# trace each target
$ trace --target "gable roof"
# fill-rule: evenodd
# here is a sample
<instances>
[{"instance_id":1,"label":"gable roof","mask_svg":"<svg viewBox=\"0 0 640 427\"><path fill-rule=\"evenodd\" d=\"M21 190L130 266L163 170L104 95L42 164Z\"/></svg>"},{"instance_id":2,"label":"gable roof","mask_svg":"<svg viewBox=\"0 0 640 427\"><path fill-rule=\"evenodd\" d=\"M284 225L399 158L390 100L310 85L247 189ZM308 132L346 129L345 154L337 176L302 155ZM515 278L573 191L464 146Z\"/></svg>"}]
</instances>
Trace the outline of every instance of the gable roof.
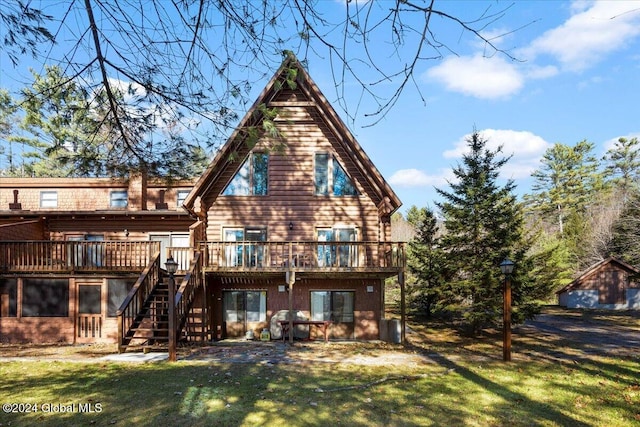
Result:
<instances>
[{"instance_id":1,"label":"gable roof","mask_svg":"<svg viewBox=\"0 0 640 427\"><path fill-rule=\"evenodd\" d=\"M229 179L238 167L238 162L232 160L244 159L250 152L246 130L251 127L261 125L264 119L264 111L260 106L268 106L287 85L287 79L295 75L296 90L301 90L310 101L304 105L317 108L318 115L336 137L332 144L341 144L350 161L359 171L366 181L364 185L368 194L377 206L381 216L391 214L401 206L400 200L372 162L304 68L293 54L289 54L226 142L218 152L212 162L199 179L182 205L190 212L199 215L195 205L198 197L208 199L206 205L211 205L219 194L210 194L212 185L220 179Z\"/></svg>"},{"instance_id":2,"label":"gable roof","mask_svg":"<svg viewBox=\"0 0 640 427\"><path fill-rule=\"evenodd\" d=\"M571 290L579 286L584 281L594 274L600 271L604 267L609 264L616 264L621 269L625 270L630 273L635 274L640 273L639 269L615 257L610 257L606 259L596 263L591 266L582 273L575 279L557 292L555 294L560 294Z\"/></svg>"}]
</instances>

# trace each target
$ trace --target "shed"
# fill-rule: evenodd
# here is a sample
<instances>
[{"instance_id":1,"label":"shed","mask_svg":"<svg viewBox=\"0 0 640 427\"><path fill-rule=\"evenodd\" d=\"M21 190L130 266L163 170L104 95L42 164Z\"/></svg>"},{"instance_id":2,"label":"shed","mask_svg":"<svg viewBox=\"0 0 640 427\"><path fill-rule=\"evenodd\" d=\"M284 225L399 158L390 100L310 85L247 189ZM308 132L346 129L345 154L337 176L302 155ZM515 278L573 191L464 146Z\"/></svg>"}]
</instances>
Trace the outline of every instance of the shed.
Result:
<instances>
[{"instance_id":1,"label":"shed","mask_svg":"<svg viewBox=\"0 0 640 427\"><path fill-rule=\"evenodd\" d=\"M559 305L569 308L585 308L619 310L633 309L640 310L640 294L639 269L617 258L610 257L591 266L565 287L556 292Z\"/></svg>"}]
</instances>

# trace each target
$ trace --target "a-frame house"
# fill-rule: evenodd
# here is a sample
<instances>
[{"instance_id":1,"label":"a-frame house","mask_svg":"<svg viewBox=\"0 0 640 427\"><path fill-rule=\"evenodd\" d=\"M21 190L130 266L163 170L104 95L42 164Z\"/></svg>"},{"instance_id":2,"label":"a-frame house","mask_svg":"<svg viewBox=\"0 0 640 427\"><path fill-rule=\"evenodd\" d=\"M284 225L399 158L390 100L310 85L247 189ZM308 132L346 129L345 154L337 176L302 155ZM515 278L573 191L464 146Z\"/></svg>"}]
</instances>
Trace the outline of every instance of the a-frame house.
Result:
<instances>
[{"instance_id":1,"label":"a-frame house","mask_svg":"<svg viewBox=\"0 0 640 427\"><path fill-rule=\"evenodd\" d=\"M254 104L185 200L184 207L198 218L206 236L205 272L210 324L215 338L244 335L248 330L258 334L263 327L269 328L273 336L280 336L278 320L293 312L292 316L318 322L330 321L329 337L339 339L379 339L379 320L384 317L384 293L385 279L399 274L403 266L403 246L390 242L390 215L402 204L301 64L290 55L271 79ZM314 327L308 330L299 333L314 335ZM265 130L276 127L276 133Z\"/></svg>"}]
</instances>

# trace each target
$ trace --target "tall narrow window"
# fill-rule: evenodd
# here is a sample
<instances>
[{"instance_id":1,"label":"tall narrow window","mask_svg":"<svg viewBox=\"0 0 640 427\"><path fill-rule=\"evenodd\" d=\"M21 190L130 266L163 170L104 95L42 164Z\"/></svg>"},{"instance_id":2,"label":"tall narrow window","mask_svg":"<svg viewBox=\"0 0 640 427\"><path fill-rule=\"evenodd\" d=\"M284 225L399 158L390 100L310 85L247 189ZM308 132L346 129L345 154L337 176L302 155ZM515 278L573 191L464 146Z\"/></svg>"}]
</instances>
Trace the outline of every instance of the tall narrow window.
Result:
<instances>
[{"instance_id":1,"label":"tall narrow window","mask_svg":"<svg viewBox=\"0 0 640 427\"><path fill-rule=\"evenodd\" d=\"M317 153L315 157L315 195L329 195L329 155L325 153Z\"/></svg>"},{"instance_id":2,"label":"tall narrow window","mask_svg":"<svg viewBox=\"0 0 640 427\"><path fill-rule=\"evenodd\" d=\"M354 196L359 194L351 179L347 174L345 170L336 158L326 153L317 153L315 157L315 195L322 195L347 196Z\"/></svg>"},{"instance_id":3,"label":"tall narrow window","mask_svg":"<svg viewBox=\"0 0 640 427\"><path fill-rule=\"evenodd\" d=\"M40 208L56 208L58 205L57 191L42 191L40 194Z\"/></svg>"},{"instance_id":4,"label":"tall narrow window","mask_svg":"<svg viewBox=\"0 0 640 427\"><path fill-rule=\"evenodd\" d=\"M268 191L268 154L264 153L252 153L245 161L224 190L222 194L235 196L250 195L267 195Z\"/></svg>"}]
</instances>

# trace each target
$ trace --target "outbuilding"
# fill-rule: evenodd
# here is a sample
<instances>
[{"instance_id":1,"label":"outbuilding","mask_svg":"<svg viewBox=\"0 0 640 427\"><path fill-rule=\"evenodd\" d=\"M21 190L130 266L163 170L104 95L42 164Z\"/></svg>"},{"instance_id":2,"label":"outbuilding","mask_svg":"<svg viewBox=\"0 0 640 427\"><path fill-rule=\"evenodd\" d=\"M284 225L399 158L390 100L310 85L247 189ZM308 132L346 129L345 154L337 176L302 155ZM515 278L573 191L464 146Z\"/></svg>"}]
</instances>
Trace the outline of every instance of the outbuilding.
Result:
<instances>
[{"instance_id":1,"label":"outbuilding","mask_svg":"<svg viewBox=\"0 0 640 427\"><path fill-rule=\"evenodd\" d=\"M585 308L619 310L633 309L640 310L640 294L639 269L617 258L610 257L591 266L578 277L566 286L557 292L559 306L570 308Z\"/></svg>"}]
</instances>

